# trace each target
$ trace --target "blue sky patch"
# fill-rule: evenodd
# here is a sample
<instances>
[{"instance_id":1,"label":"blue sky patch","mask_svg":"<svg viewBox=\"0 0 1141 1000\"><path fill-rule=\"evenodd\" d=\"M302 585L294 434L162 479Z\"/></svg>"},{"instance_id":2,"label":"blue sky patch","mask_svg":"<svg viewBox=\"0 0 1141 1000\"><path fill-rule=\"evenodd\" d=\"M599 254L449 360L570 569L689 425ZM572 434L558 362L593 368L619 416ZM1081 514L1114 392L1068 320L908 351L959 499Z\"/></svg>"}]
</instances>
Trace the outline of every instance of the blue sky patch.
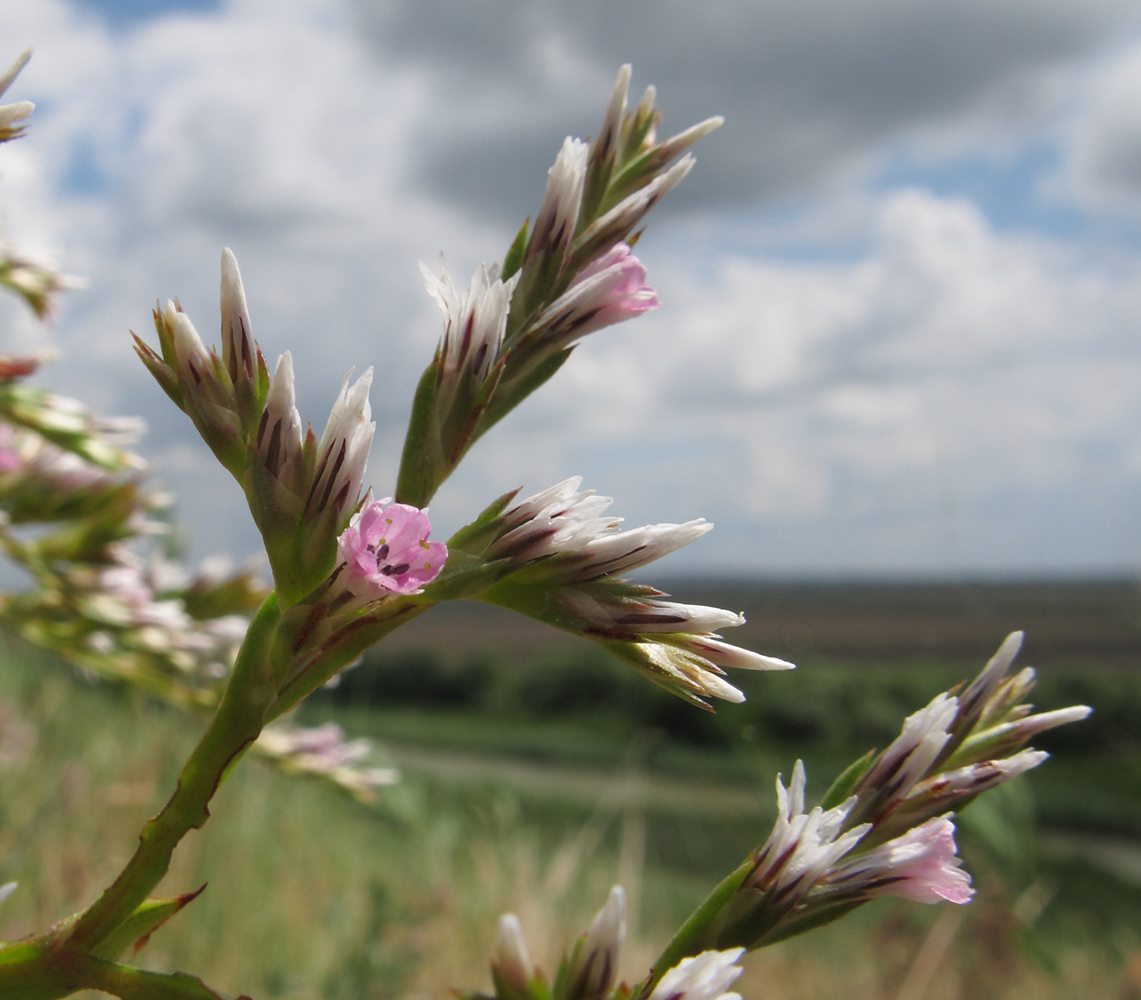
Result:
<instances>
[{"instance_id":1,"label":"blue sky patch","mask_svg":"<svg viewBox=\"0 0 1141 1000\"><path fill-rule=\"evenodd\" d=\"M78 0L78 5L98 12L114 27L125 27L138 22L172 13L185 12L210 12L218 10L221 5L221 0Z\"/></svg>"}]
</instances>

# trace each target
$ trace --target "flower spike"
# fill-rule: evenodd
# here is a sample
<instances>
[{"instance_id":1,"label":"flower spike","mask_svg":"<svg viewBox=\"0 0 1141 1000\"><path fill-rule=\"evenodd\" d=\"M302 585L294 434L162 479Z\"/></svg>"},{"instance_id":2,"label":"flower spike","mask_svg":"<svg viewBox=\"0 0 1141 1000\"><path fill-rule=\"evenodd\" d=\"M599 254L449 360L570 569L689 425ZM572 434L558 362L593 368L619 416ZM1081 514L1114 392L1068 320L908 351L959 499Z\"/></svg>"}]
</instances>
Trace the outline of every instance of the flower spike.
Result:
<instances>
[{"instance_id":1,"label":"flower spike","mask_svg":"<svg viewBox=\"0 0 1141 1000\"><path fill-rule=\"evenodd\" d=\"M744 624L744 616L728 610L670 602L662 592L621 579L619 575L647 564L699 538L713 527L701 518L682 524L658 524L621 532L621 519L606 514L612 499L577 490L582 480L576 476L503 510L468 539L462 534L452 544L497 570L500 577L479 599L506 607L594 640L650 679L697 706L707 708L706 696L739 703L744 694L723 679L725 666L749 669L791 669L793 664L724 643L715 631Z\"/></svg>"}]
</instances>

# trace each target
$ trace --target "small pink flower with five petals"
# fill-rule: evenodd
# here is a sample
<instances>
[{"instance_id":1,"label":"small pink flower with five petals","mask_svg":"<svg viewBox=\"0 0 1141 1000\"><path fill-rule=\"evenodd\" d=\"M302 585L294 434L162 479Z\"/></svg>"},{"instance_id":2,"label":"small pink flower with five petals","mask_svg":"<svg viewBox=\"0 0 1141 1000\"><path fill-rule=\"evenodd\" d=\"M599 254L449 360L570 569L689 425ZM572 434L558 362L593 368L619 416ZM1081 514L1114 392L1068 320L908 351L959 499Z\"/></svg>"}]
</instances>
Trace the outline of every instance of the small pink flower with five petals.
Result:
<instances>
[{"instance_id":1,"label":"small pink flower with five petals","mask_svg":"<svg viewBox=\"0 0 1141 1000\"><path fill-rule=\"evenodd\" d=\"M439 575L448 556L445 543L428 541L432 526L426 511L387 499L369 503L353 517L338 541L338 553L341 566L337 584L359 596L376 599L392 594L414 594Z\"/></svg>"}]
</instances>

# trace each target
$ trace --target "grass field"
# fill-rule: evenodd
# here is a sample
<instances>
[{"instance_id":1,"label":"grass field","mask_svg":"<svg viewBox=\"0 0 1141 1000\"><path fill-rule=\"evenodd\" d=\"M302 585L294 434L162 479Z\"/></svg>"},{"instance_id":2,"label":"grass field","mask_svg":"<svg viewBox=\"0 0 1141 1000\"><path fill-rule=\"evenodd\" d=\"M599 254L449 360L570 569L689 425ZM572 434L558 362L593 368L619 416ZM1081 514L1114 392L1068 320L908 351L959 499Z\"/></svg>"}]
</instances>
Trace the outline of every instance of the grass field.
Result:
<instances>
[{"instance_id":1,"label":"grass field","mask_svg":"<svg viewBox=\"0 0 1141 1000\"><path fill-rule=\"evenodd\" d=\"M961 817L962 848L980 893L967 908L875 903L842 923L750 957L740 991L755 1000L1076 997L1141 998L1141 673L1132 657L1141 634L1141 602L1126 584L1038 587L959 591L880 588L755 588L677 585L679 598L746 608L754 623L739 632L744 643L799 660L797 673L746 677L749 702L708 715L692 710L574 641L462 605L421 620L304 711L311 720L336 717L350 733L378 736L406 777L371 810L319 782L286 778L256 761L243 762L220 792L207 828L184 842L164 888L173 893L210 883L202 897L150 943L140 958L148 967L191 969L219 989L262 997L445 997L449 987L483 987L495 916L511 908L521 914L535 953L551 961L620 879L632 894L634 927L623 971L638 976L672 928L722 874L765 835L773 815L772 777L802 755L817 793L848 759L893 737L902 718L947 684L968 676L1018 617L1042 626L1028 644L1028 661L1043 667L1042 706L1087 701L1098 709L1093 721L1051 741L1055 757L1034 775L976 804ZM0 653L0 881L19 879L21 888L0 908L0 937L12 938L39 928L88 902L126 859L142 821L160 805L201 723L126 692L78 681L67 666L9 642Z\"/></svg>"}]
</instances>

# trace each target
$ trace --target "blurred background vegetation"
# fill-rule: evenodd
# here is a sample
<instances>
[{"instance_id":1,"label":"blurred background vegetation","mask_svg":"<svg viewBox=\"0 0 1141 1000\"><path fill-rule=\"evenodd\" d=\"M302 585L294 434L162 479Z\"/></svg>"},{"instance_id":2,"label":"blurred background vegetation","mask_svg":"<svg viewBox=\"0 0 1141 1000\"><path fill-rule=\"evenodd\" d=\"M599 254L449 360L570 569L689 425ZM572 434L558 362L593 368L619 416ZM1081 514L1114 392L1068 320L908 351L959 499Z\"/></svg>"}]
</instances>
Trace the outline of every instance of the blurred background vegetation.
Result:
<instances>
[{"instance_id":1,"label":"blurred background vegetation","mask_svg":"<svg viewBox=\"0 0 1141 1000\"><path fill-rule=\"evenodd\" d=\"M646 682L589 644L480 604L446 605L403 628L301 709L300 722L338 721L350 735L376 737L405 778L369 809L321 782L290 779L251 759L238 768L216 798L212 823L183 843L164 888L174 895L208 883L206 893L149 944L141 959L152 968L191 968L222 990L290 998L444 997L450 987L483 987L496 915L518 911L535 953L551 968L560 948L582 929L614 880L626 885L632 901L631 939L623 970L637 977L680 919L768 830L774 814L773 778L802 756L817 796L850 759L892 740L905 717L949 685L973 676L1008 631L1023 627L1029 636L1019 663L1039 667L1038 708L1090 703L1096 714L1037 741L1054 755L1041 769L977 802L959 818L961 848L980 893L968 907L923 907L884 899L834 926L750 957L740 991L751 1000L1085 997L1141 998L1141 597L1131 581L1000 584L818 584L685 580L668 587L679 599L745 610L750 622L731 639L800 664L794 673L734 675L749 701L701 713ZM15 938L83 906L125 861L142 821L164 800L201 724L128 690L84 682L67 665L0 635L0 882L18 878L21 888L0 908L0 937Z\"/></svg>"}]
</instances>

